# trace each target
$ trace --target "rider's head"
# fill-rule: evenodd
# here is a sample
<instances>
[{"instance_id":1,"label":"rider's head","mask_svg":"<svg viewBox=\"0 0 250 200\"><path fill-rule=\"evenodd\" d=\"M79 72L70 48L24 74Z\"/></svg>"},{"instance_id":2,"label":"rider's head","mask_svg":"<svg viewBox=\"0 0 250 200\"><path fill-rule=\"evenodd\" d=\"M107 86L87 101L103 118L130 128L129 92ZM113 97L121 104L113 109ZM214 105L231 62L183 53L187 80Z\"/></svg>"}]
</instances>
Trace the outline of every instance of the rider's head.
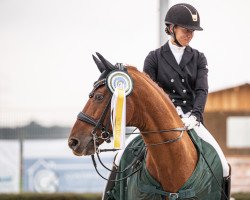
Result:
<instances>
[{"instance_id":1,"label":"rider's head","mask_svg":"<svg viewBox=\"0 0 250 200\"><path fill-rule=\"evenodd\" d=\"M200 26L200 17L198 11L192 6L188 4L184 3L180 3L173 6L169 9L166 15L165 19L166 29L165 28L166 33L172 36L172 41L178 45L179 46L187 46L191 40L193 36L193 32L196 30L202 31L203 30Z\"/></svg>"}]
</instances>

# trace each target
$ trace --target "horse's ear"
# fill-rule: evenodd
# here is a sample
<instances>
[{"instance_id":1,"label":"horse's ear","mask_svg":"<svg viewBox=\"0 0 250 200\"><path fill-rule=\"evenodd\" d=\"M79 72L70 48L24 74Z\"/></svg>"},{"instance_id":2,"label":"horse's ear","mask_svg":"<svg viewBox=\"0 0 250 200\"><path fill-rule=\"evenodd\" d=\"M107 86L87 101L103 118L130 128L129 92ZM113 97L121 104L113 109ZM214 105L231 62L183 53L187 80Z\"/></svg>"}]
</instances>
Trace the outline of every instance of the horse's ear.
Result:
<instances>
[{"instance_id":1,"label":"horse's ear","mask_svg":"<svg viewBox=\"0 0 250 200\"><path fill-rule=\"evenodd\" d=\"M97 58L93 55L92 54L93 59L96 64L98 68L101 73L106 69L105 65Z\"/></svg>"},{"instance_id":2,"label":"horse's ear","mask_svg":"<svg viewBox=\"0 0 250 200\"><path fill-rule=\"evenodd\" d=\"M107 68L110 70L113 70L117 68L113 65L100 54L101 53L96 52L96 54L101 61L105 66Z\"/></svg>"}]
</instances>

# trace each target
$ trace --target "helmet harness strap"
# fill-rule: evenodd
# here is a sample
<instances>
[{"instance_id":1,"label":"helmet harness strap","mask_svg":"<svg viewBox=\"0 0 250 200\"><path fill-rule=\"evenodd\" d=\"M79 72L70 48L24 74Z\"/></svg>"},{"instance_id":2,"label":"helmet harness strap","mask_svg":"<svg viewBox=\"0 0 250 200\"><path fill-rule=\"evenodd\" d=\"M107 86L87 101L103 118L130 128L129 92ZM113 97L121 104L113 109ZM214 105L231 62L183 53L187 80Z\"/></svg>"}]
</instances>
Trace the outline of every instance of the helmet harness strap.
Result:
<instances>
[{"instance_id":1,"label":"helmet harness strap","mask_svg":"<svg viewBox=\"0 0 250 200\"><path fill-rule=\"evenodd\" d=\"M178 45L176 46L183 47L179 42L176 37L175 32L174 30L176 25L172 24L168 25L166 25L166 28L170 33L174 40L174 42ZM170 27L172 26L172 31Z\"/></svg>"}]
</instances>

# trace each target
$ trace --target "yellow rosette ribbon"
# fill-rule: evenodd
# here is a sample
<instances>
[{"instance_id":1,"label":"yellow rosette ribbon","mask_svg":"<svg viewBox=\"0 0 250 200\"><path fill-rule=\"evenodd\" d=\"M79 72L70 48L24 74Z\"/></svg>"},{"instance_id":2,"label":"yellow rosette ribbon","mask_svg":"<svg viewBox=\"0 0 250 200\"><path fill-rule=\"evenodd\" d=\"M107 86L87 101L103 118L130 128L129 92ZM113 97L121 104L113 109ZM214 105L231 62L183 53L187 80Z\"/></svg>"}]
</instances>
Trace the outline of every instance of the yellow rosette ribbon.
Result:
<instances>
[{"instance_id":1,"label":"yellow rosette ribbon","mask_svg":"<svg viewBox=\"0 0 250 200\"><path fill-rule=\"evenodd\" d=\"M111 122L113 130L113 136L114 140L113 143L113 147L116 149L124 149L125 145L125 136L126 116L126 100L125 91L123 86L122 84L116 87L112 97L111 104Z\"/></svg>"}]
</instances>

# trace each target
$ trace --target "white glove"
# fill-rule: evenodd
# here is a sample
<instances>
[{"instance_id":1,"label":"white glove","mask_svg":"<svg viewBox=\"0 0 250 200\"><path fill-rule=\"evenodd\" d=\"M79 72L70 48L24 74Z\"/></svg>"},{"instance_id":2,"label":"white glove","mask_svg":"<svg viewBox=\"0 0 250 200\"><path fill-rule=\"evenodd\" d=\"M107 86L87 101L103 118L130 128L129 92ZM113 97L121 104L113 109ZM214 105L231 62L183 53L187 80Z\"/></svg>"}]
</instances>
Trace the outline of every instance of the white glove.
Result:
<instances>
[{"instance_id":1,"label":"white glove","mask_svg":"<svg viewBox=\"0 0 250 200\"><path fill-rule=\"evenodd\" d=\"M198 122L196 117L193 115L191 115L187 118L182 118L182 120L184 124L187 129L188 130L192 129L196 126L199 125L199 122Z\"/></svg>"}]
</instances>

